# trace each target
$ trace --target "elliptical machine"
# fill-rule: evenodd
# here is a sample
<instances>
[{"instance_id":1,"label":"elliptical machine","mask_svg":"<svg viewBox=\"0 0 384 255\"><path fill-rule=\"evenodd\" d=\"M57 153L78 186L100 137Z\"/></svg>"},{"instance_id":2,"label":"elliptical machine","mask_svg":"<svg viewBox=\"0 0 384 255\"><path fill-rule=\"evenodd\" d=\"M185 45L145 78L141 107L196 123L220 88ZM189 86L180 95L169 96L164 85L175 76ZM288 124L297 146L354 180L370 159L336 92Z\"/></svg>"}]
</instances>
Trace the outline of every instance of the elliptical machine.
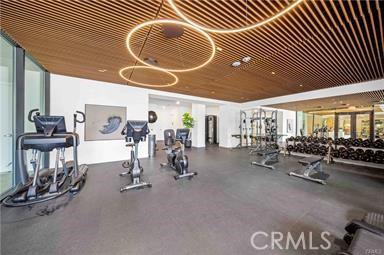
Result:
<instances>
[{"instance_id":1,"label":"elliptical machine","mask_svg":"<svg viewBox=\"0 0 384 255\"><path fill-rule=\"evenodd\" d=\"M128 143L127 146L133 147L131 150L131 160L123 163L123 167L128 168L128 171L121 173L120 176L125 176L129 175L131 178L131 183L128 185L121 188L120 191L121 192L133 189L137 189L147 187L152 187L152 183L142 181L142 176L143 169L140 164L138 157L138 146L140 141L145 141L146 137L149 132L148 127L148 121L140 121L128 120L126 124L121 133L123 135L125 135L126 142Z\"/></svg>"},{"instance_id":2,"label":"elliptical machine","mask_svg":"<svg viewBox=\"0 0 384 255\"><path fill-rule=\"evenodd\" d=\"M173 179L177 180L182 178L186 178L191 179L195 175L197 175L197 172L189 172L188 168L189 166L188 157L184 153L185 141L188 139L190 131L189 129L176 129L176 136L173 129L164 130L164 140L165 148L162 149L166 151L168 163L160 163L161 167L169 166L177 172L177 176L176 174Z\"/></svg>"},{"instance_id":3,"label":"elliptical machine","mask_svg":"<svg viewBox=\"0 0 384 255\"><path fill-rule=\"evenodd\" d=\"M85 182L88 166L86 165L78 165L77 152L77 147L79 144L79 137L76 131L76 123L84 123L85 119L84 113L77 111L74 115L74 128L73 132L67 132L65 122L64 116L41 116L38 109L32 109L28 115L28 121L35 123L36 133L25 133L19 136L17 140L17 148L18 172L21 180L19 184L12 193L2 201L5 206L16 207L30 205L43 202L54 199L70 192L75 194L79 191ZM56 160L54 169L41 169L42 154L56 150ZM32 157L30 161L33 169L33 176L29 176L26 164L26 150L32 150ZM73 161L67 163L64 156L65 148L73 148ZM81 114L83 118L79 120L76 114ZM62 168L58 168L61 161Z\"/></svg>"}]
</instances>

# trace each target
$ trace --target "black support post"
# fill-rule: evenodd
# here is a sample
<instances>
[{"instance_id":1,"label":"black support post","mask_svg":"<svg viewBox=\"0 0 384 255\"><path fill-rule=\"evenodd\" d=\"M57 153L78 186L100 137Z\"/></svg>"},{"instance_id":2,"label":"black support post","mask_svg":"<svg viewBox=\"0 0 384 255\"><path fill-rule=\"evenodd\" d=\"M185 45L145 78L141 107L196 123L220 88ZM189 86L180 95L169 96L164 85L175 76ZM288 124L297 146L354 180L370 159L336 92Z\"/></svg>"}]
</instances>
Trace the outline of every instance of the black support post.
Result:
<instances>
[{"instance_id":1,"label":"black support post","mask_svg":"<svg viewBox=\"0 0 384 255\"><path fill-rule=\"evenodd\" d=\"M14 140L16 147L17 145L16 141L18 137L24 132L25 118L25 51L20 47L15 47L15 83L16 87L15 106L15 135ZM20 168L17 158L16 150L14 151L15 159L15 176L14 180L16 184L20 182L20 175L17 169L21 169Z\"/></svg>"}]
</instances>

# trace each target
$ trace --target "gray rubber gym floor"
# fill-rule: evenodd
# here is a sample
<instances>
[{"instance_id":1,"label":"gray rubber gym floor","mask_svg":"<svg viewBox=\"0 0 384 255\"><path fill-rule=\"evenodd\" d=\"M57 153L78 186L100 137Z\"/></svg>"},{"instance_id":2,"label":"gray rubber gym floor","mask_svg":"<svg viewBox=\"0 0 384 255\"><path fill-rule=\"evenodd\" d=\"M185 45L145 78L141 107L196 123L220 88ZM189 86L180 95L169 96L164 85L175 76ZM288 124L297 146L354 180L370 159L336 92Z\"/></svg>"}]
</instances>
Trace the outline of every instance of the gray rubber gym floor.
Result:
<instances>
[{"instance_id":1,"label":"gray rubber gym floor","mask_svg":"<svg viewBox=\"0 0 384 255\"><path fill-rule=\"evenodd\" d=\"M119 162L91 165L88 174L87 183L81 192L70 201L65 197L53 202L28 208L1 208L1 254L178 254L330 254L339 249L339 238L343 237L345 223L354 218L362 218L367 211L384 212L383 179L352 173L348 171L358 171L371 172L363 167L352 167L345 165L325 166L325 170L332 175L325 186L288 176L287 172L299 166L295 157L287 158L281 157L275 171L250 165L247 150L232 150L210 147L206 149L195 149L187 151L191 162L190 169L200 173L192 180L175 181L171 170L160 169L159 164L166 158L160 150L155 158L142 160L145 175L153 184L152 189L147 189L120 193L119 188L129 180L117 175L123 171ZM291 250L269 249L262 251L254 250L250 241L252 234L257 231L290 233L297 238L302 231L306 234L307 249ZM309 231L313 234L313 247L324 244L319 234L324 231L331 233L332 248L327 251L320 250L312 251L308 250ZM265 236L255 243L261 247L270 241Z\"/></svg>"}]
</instances>

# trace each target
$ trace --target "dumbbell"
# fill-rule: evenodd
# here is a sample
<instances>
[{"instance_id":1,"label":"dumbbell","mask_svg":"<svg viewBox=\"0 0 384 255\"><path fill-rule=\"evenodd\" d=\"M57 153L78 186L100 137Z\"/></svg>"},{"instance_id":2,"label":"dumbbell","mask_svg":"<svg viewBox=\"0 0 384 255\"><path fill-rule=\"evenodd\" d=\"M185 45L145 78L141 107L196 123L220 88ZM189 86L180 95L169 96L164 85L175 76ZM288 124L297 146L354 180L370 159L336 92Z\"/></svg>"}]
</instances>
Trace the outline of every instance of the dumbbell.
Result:
<instances>
[{"instance_id":1,"label":"dumbbell","mask_svg":"<svg viewBox=\"0 0 384 255\"><path fill-rule=\"evenodd\" d=\"M370 140L366 139L364 140L363 141L361 144L362 147L366 147L367 148L372 146L372 144Z\"/></svg>"},{"instance_id":2,"label":"dumbbell","mask_svg":"<svg viewBox=\"0 0 384 255\"><path fill-rule=\"evenodd\" d=\"M326 156L328 152L328 148L324 145L321 145L319 149L319 155L324 156Z\"/></svg>"},{"instance_id":3,"label":"dumbbell","mask_svg":"<svg viewBox=\"0 0 384 255\"><path fill-rule=\"evenodd\" d=\"M379 150L375 152L373 160L375 163L382 164L384 163L384 151Z\"/></svg>"},{"instance_id":4,"label":"dumbbell","mask_svg":"<svg viewBox=\"0 0 384 255\"><path fill-rule=\"evenodd\" d=\"M288 151L290 152L294 150L294 146L292 145L288 145L287 148Z\"/></svg>"},{"instance_id":5,"label":"dumbbell","mask_svg":"<svg viewBox=\"0 0 384 255\"><path fill-rule=\"evenodd\" d=\"M362 155L365 153L364 150L359 148L360 149L356 149L356 151L355 151L357 155L358 159L356 160L362 160Z\"/></svg>"},{"instance_id":6,"label":"dumbbell","mask_svg":"<svg viewBox=\"0 0 384 255\"><path fill-rule=\"evenodd\" d=\"M349 154L349 158L352 160L359 160L360 157L357 151L352 148L349 148L348 150Z\"/></svg>"},{"instance_id":7,"label":"dumbbell","mask_svg":"<svg viewBox=\"0 0 384 255\"><path fill-rule=\"evenodd\" d=\"M362 156L362 160L368 162L372 162L374 157L374 154L373 150L369 149L367 149Z\"/></svg>"},{"instance_id":8,"label":"dumbbell","mask_svg":"<svg viewBox=\"0 0 384 255\"><path fill-rule=\"evenodd\" d=\"M378 139L376 140L375 140L373 144L375 148L380 148L378 149L384 148L384 141L382 139Z\"/></svg>"},{"instance_id":9,"label":"dumbbell","mask_svg":"<svg viewBox=\"0 0 384 255\"><path fill-rule=\"evenodd\" d=\"M340 156L340 151L337 149L333 149L332 147L331 153L332 157L337 158L341 157Z\"/></svg>"},{"instance_id":10,"label":"dumbbell","mask_svg":"<svg viewBox=\"0 0 384 255\"><path fill-rule=\"evenodd\" d=\"M339 150L340 154L340 158L347 159L349 158L349 154L348 150L344 147L340 147Z\"/></svg>"},{"instance_id":11,"label":"dumbbell","mask_svg":"<svg viewBox=\"0 0 384 255\"><path fill-rule=\"evenodd\" d=\"M347 147L351 146L353 139L349 138L348 139L344 139L343 141L343 145Z\"/></svg>"},{"instance_id":12,"label":"dumbbell","mask_svg":"<svg viewBox=\"0 0 384 255\"><path fill-rule=\"evenodd\" d=\"M318 155L319 153L319 147L317 146L313 146L315 145L311 146L311 153L315 155Z\"/></svg>"}]
</instances>

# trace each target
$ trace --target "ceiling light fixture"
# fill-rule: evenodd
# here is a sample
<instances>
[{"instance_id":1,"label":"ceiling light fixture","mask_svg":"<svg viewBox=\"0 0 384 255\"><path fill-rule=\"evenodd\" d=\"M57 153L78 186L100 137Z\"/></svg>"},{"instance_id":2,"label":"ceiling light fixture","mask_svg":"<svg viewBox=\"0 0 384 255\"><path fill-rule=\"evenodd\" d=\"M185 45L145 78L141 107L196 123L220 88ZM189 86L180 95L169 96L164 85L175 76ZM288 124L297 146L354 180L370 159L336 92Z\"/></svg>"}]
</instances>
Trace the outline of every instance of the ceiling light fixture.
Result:
<instances>
[{"instance_id":1,"label":"ceiling light fixture","mask_svg":"<svg viewBox=\"0 0 384 255\"><path fill-rule=\"evenodd\" d=\"M145 65L158 69L165 71L172 72L186 72L196 70L205 66L211 62L216 52L216 47L214 42L210 35L203 31L203 30L196 27L188 23L180 21L174 20L164 19L156 20L148 21L138 25L131 30L128 34L126 40L126 46L130 54L139 62ZM133 51L130 46L130 42L132 37L135 32L143 28L143 27L156 25L159 24L174 24L184 26L196 31L207 39L211 47L211 54L207 60L202 64L191 68L183 69L173 69L163 68L156 66L154 66L144 61L137 56Z\"/></svg>"},{"instance_id":2,"label":"ceiling light fixture","mask_svg":"<svg viewBox=\"0 0 384 255\"><path fill-rule=\"evenodd\" d=\"M277 74L275 72L271 72L272 76L273 75Z\"/></svg>"},{"instance_id":3,"label":"ceiling light fixture","mask_svg":"<svg viewBox=\"0 0 384 255\"><path fill-rule=\"evenodd\" d=\"M106 69L99 69L98 71L103 73L107 71Z\"/></svg>"},{"instance_id":4,"label":"ceiling light fixture","mask_svg":"<svg viewBox=\"0 0 384 255\"><path fill-rule=\"evenodd\" d=\"M249 56L245 56L247 57L243 57L242 60L244 63L248 63L251 59L251 57Z\"/></svg>"},{"instance_id":5,"label":"ceiling light fixture","mask_svg":"<svg viewBox=\"0 0 384 255\"><path fill-rule=\"evenodd\" d=\"M174 86L178 81L178 77L174 74L168 71L148 66L127 66L129 67L125 67L119 70L119 73L120 77L129 82L137 85L149 87L156 87L158 88L163 87L167 87ZM166 84L148 84L134 81L124 76L124 72L131 69L147 69L165 73L174 78L174 82Z\"/></svg>"},{"instance_id":6,"label":"ceiling light fixture","mask_svg":"<svg viewBox=\"0 0 384 255\"><path fill-rule=\"evenodd\" d=\"M300 87L303 87L303 84L299 84Z\"/></svg>"},{"instance_id":7,"label":"ceiling light fixture","mask_svg":"<svg viewBox=\"0 0 384 255\"><path fill-rule=\"evenodd\" d=\"M288 12L305 0L298 0L287 7L278 13L273 16L266 19L260 22L247 26L239 28L233 29L228 29L210 28L200 25L190 19L184 15L182 11L175 5L174 0L168 0L168 2L173 10L183 19L187 22L195 27L209 32L218 33L232 33L241 32L259 27L264 25L274 20Z\"/></svg>"},{"instance_id":8,"label":"ceiling light fixture","mask_svg":"<svg viewBox=\"0 0 384 255\"><path fill-rule=\"evenodd\" d=\"M220 47L216 47L216 50L221 52L223 49Z\"/></svg>"},{"instance_id":9,"label":"ceiling light fixture","mask_svg":"<svg viewBox=\"0 0 384 255\"><path fill-rule=\"evenodd\" d=\"M176 101L176 104L179 105L180 103L180 101Z\"/></svg>"},{"instance_id":10,"label":"ceiling light fixture","mask_svg":"<svg viewBox=\"0 0 384 255\"><path fill-rule=\"evenodd\" d=\"M231 66L234 67L238 67L242 64L241 63L240 61L236 61L232 63Z\"/></svg>"}]
</instances>

